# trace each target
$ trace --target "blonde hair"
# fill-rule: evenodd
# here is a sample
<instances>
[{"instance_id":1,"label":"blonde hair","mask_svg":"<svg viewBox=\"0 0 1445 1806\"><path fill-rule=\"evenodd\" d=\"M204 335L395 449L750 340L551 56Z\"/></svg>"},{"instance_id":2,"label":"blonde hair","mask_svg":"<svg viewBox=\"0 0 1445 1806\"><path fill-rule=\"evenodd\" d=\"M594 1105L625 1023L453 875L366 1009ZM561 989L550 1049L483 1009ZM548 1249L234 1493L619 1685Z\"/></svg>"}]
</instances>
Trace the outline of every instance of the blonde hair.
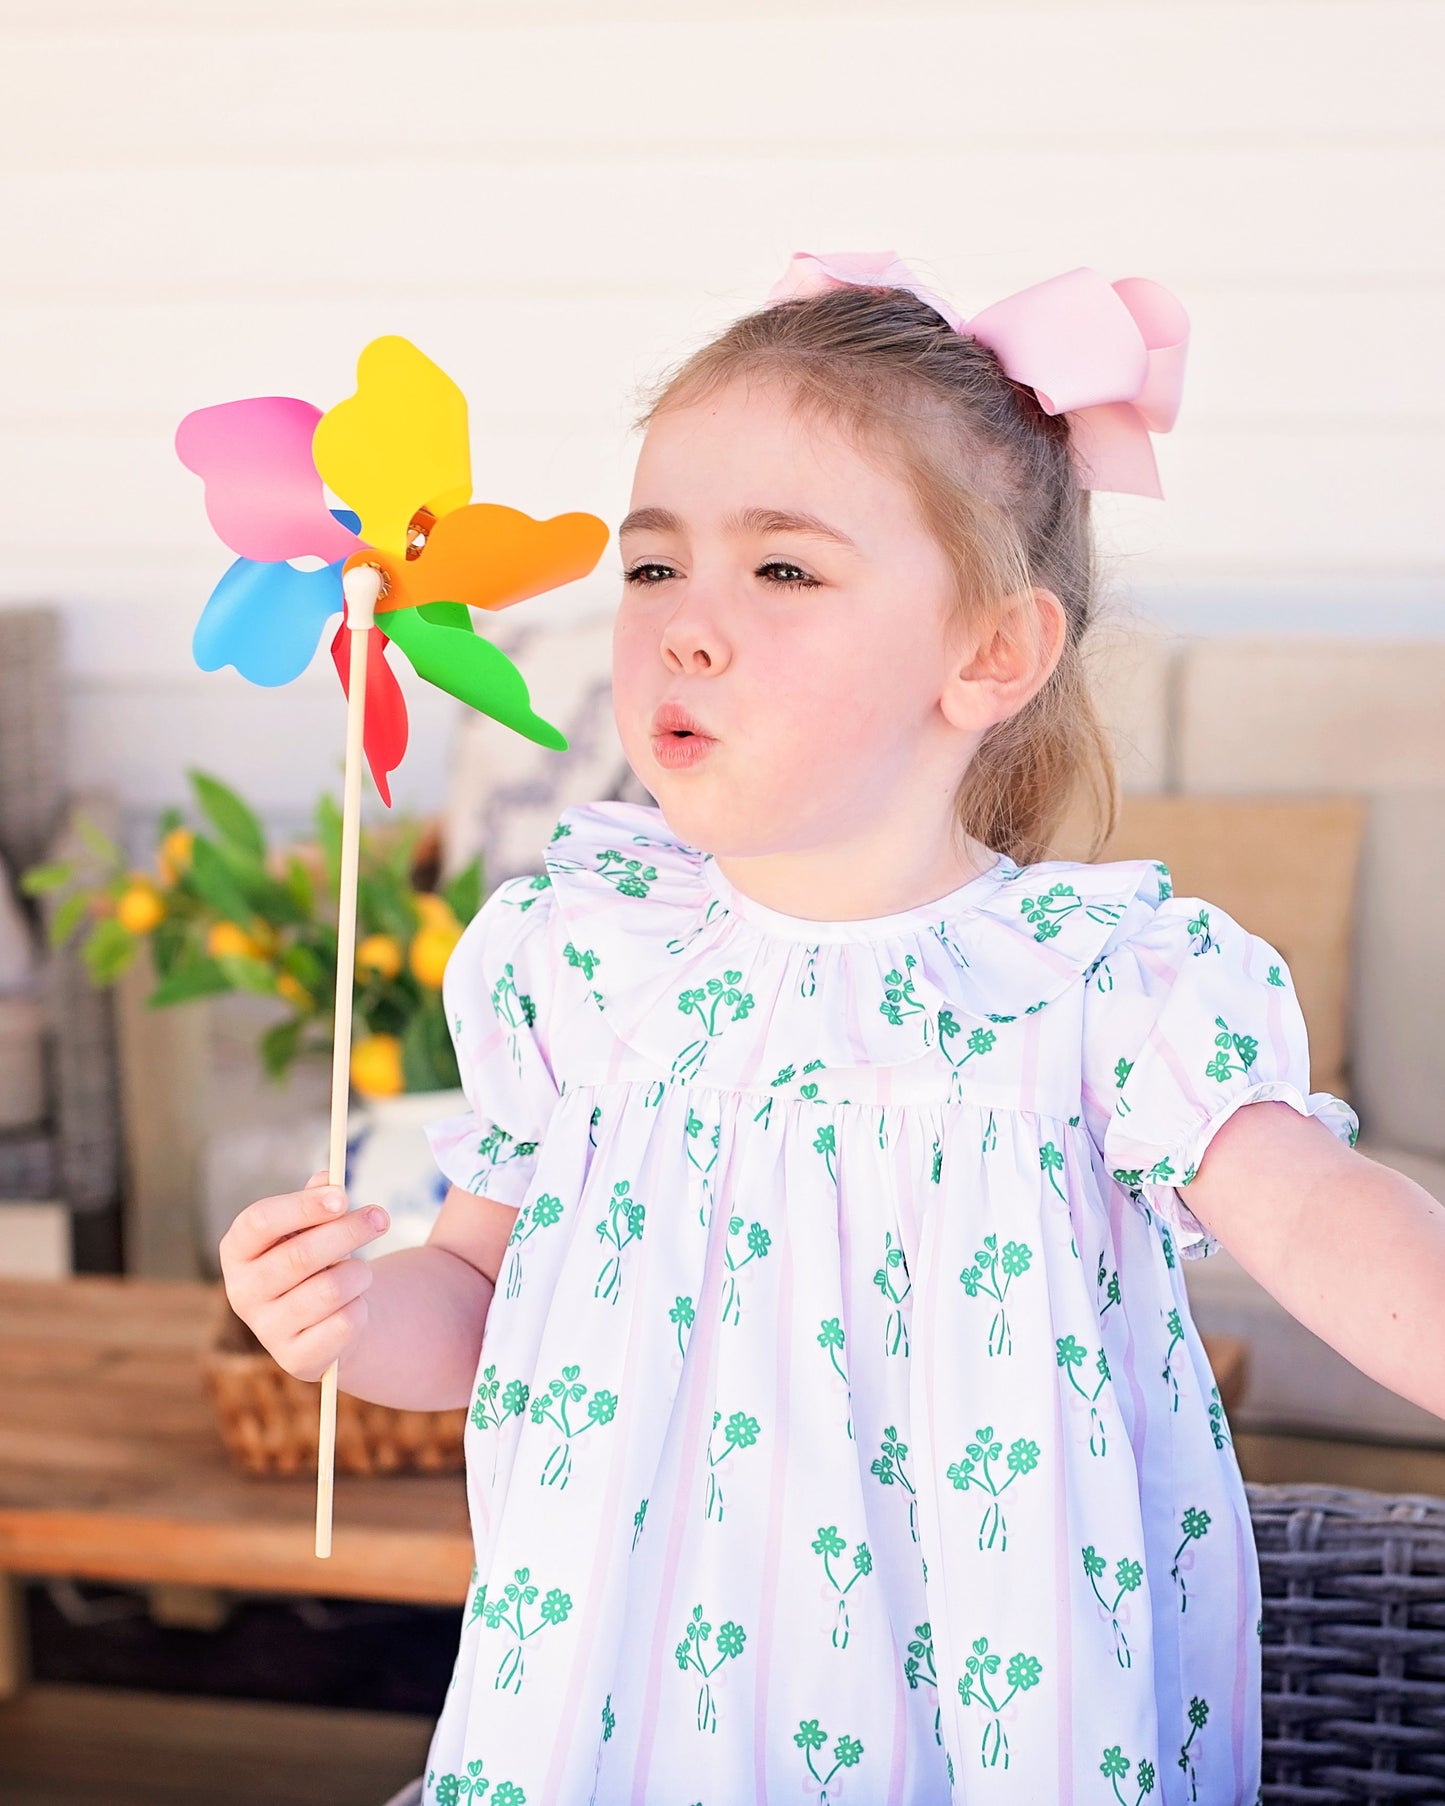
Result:
<instances>
[{"instance_id":1,"label":"blonde hair","mask_svg":"<svg viewBox=\"0 0 1445 1806\"><path fill-rule=\"evenodd\" d=\"M1069 448L1067 419L1044 413L1032 389L1007 377L994 351L954 329L910 290L850 286L786 300L741 317L638 394L644 410L632 424L643 429L662 411L705 399L735 379L756 375L781 381L793 411L834 427L910 486L925 525L942 547L955 576L955 597L944 628L999 617L1005 599L1039 586L1057 594L1067 618L1066 642L1050 676L1028 703L984 734L954 796L955 819L965 834L1023 864L1047 858L1072 804L1081 800L1088 858L1093 859L1113 831L1120 805L1113 755L1092 699L1081 648L1099 609L1089 491L1081 487Z\"/></svg>"}]
</instances>

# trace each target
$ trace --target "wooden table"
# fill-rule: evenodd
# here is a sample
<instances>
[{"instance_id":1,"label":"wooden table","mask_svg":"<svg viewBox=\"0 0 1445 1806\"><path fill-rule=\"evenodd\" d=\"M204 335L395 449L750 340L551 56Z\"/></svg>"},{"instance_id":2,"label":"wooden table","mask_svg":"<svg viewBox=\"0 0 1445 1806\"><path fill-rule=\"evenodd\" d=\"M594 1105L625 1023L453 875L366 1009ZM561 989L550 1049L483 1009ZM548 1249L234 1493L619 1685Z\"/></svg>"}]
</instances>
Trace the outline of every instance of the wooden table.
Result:
<instances>
[{"instance_id":1,"label":"wooden table","mask_svg":"<svg viewBox=\"0 0 1445 1806\"><path fill-rule=\"evenodd\" d=\"M324 1561L314 1555L315 1475L273 1479L240 1475L231 1467L203 1388L199 1363L218 1288L200 1282L84 1277L56 1281L0 1280L0 1579L7 1575L67 1576L123 1584L159 1584L462 1605L473 1560L462 1476L335 1477L333 1554ZM1205 1341L1227 1413L1239 1401L1246 1378L1246 1345L1234 1338ZM0 1649L0 1695L4 1692L4 1651Z\"/></svg>"},{"instance_id":2,"label":"wooden table","mask_svg":"<svg viewBox=\"0 0 1445 1806\"><path fill-rule=\"evenodd\" d=\"M69 1576L91 1580L462 1605L473 1559L462 1475L335 1476L333 1555L315 1557L315 1474L281 1478L243 1476L231 1466L204 1390L199 1363L219 1287L202 1282L89 1277L50 1281L0 1279L0 1574Z\"/></svg>"}]
</instances>

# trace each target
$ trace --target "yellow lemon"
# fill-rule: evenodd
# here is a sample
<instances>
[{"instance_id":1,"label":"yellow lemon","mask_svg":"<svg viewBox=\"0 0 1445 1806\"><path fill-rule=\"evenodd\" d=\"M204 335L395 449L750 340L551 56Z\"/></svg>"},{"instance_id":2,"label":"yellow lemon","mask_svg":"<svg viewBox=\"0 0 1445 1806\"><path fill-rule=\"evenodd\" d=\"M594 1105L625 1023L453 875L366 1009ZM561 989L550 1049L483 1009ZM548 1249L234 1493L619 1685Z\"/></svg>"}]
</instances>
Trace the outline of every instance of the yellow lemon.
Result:
<instances>
[{"instance_id":1,"label":"yellow lemon","mask_svg":"<svg viewBox=\"0 0 1445 1806\"><path fill-rule=\"evenodd\" d=\"M360 1039L353 1048L350 1061L350 1080L356 1090L364 1096L393 1095L404 1090L400 1042L397 1037L384 1034L373 1034Z\"/></svg>"},{"instance_id":2,"label":"yellow lemon","mask_svg":"<svg viewBox=\"0 0 1445 1806\"><path fill-rule=\"evenodd\" d=\"M162 880L168 884L174 884L191 863L194 836L191 830L183 827L170 829L163 838L157 853L157 865Z\"/></svg>"},{"instance_id":3,"label":"yellow lemon","mask_svg":"<svg viewBox=\"0 0 1445 1806\"><path fill-rule=\"evenodd\" d=\"M151 932L164 919L165 911L163 902L152 884L146 879L136 878L116 901L115 914L120 923L133 934L141 935Z\"/></svg>"},{"instance_id":4,"label":"yellow lemon","mask_svg":"<svg viewBox=\"0 0 1445 1806\"><path fill-rule=\"evenodd\" d=\"M301 1011L310 1007L313 1001L312 995L305 989L293 974L284 972L278 975L276 982L277 993Z\"/></svg>"},{"instance_id":5,"label":"yellow lemon","mask_svg":"<svg viewBox=\"0 0 1445 1806\"><path fill-rule=\"evenodd\" d=\"M460 927L452 910L443 898L435 893L421 892L415 895L414 901L424 929L432 929L458 932Z\"/></svg>"},{"instance_id":6,"label":"yellow lemon","mask_svg":"<svg viewBox=\"0 0 1445 1806\"><path fill-rule=\"evenodd\" d=\"M401 945L394 937L383 934L373 934L365 937L356 948L356 964L359 975L363 977L373 973L384 979L394 979L402 969L403 957Z\"/></svg>"},{"instance_id":7,"label":"yellow lemon","mask_svg":"<svg viewBox=\"0 0 1445 1806\"><path fill-rule=\"evenodd\" d=\"M409 959L410 969L420 984L430 989L440 989L448 959L460 936L460 930L427 927L418 932L411 944Z\"/></svg>"},{"instance_id":8,"label":"yellow lemon","mask_svg":"<svg viewBox=\"0 0 1445 1806\"><path fill-rule=\"evenodd\" d=\"M206 941L207 952L216 957L241 956L259 957L261 950L256 941L236 923L229 921L218 921L208 931Z\"/></svg>"}]
</instances>

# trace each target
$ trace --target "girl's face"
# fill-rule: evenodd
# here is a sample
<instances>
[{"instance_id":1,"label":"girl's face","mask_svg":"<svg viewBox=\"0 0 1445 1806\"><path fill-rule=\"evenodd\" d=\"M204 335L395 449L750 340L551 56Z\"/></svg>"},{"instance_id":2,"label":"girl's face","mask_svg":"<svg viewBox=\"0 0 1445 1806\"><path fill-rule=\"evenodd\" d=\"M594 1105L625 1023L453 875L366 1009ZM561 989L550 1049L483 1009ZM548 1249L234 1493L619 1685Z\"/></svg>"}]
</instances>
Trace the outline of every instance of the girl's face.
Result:
<instances>
[{"instance_id":1,"label":"girl's face","mask_svg":"<svg viewBox=\"0 0 1445 1806\"><path fill-rule=\"evenodd\" d=\"M925 529L906 486L860 455L844 439L791 415L782 390L756 381L731 385L705 402L661 412L647 429L619 542L625 581L614 629L614 710L627 760L681 840L729 859L728 876L747 874L741 888L792 913L822 917L832 898L862 900L877 888L856 883L860 864L895 858L894 883L961 882L993 859L963 846L953 830L951 801L973 749L991 721L1009 712L959 675L973 649L964 638L944 643L952 577L941 548ZM710 741L696 760L680 767L658 756L654 716L663 703L680 703Z\"/></svg>"}]
</instances>

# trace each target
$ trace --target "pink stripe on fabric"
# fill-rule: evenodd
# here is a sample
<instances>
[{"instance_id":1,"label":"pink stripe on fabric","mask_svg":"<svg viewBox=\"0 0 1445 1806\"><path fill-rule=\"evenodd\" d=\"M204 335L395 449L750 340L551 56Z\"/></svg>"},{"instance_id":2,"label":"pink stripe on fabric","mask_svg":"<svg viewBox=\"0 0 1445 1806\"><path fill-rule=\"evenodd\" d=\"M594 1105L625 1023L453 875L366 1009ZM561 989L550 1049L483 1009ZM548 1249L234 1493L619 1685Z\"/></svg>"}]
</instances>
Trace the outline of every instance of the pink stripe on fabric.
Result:
<instances>
[{"instance_id":1,"label":"pink stripe on fabric","mask_svg":"<svg viewBox=\"0 0 1445 1806\"><path fill-rule=\"evenodd\" d=\"M641 1309L635 1302L631 1314L620 1389L625 1405L618 1413L612 1445L613 1455L605 1498L598 1516L593 1556L587 1586L592 1609L583 1613L583 1628L574 1651L561 1722L569 1727L576 1722L582 1689L601 1614L597 1607L597 1590L609 1552L609 1538L616 1524L629 1438L627 1431L635 1415L636 1377L639 1361ZM631 1273L634 1299L646 1296L647 1272L654 1242L642 1237L635 1272ZM569 1739L558 1738L545 1784L547 1797L554 1798L569 1751Z\"/></svg>"},{"instance_id":2,"label":"pink stripe on fabric","mask_svg":"<svg viewBox=\"0 0 1445 1806\"><path fill-rule=\"evenodd\" d=\"M778 1579L781 1563L782 1526L787 1457L793 1303L793 1279L792 1236L785 1234L782 1250L775 1362L777 1380L774 1411L775 1434L770 1486L769 1516L762 1561L762 1615L759 1622L755 1676L754 1729L755 1800L766 1806L767 1714L775 1619L779 1594Z\"/></svg>"},{"instance_id":3,"label":"pink stripe on fabric","mask_svg":"<svg viewBox=\"0 0 1445 1806\"><path fill-rule=\"evenodd\" d=\"M938 1228L942 1201L935 1198L929 1215L935 1231L929 1274L927 1334L914 1343L910 1361L919 1361L921 1348L930 1347L925 1380L929 1445L926 1460L919 1466L919 1484L921 1488L925 1471L933 1479L934 1524L941 1526L944 1518L937 1494L936 1382L930 1342L936 1335L939 1287L944 1263L937 1256ZM947 1589L947 1570L941 1561L935 1565L936 1585L945 1605L942 1620L930 1615L934 1645L937 1686L941 1702L946 1694L948 1705L947 1719L952 1726L961 1764L962 1760L961 1728L958 1721L957 1671L948 1642L948 1627L957 1623ZM944 1147L944 1172L948 1171L948 1148Z\"/></svg>"},{"instance_id":4,"label":"pink stripe on fabric","mask_svg":"<svg viewBox=\"0 0 1445 1806\"><path fill-rule=\"evenodd\" d=\"M1244 1623L1248 1590L1245 1584L1246 1560L1244 1533L1237 1499L1231 1499L1235 1542L1236 1596L1235 1620L1237 1628L1235 1677L1231 1705L1231 1737L1234 1766L1233 1799L1244 1799L1243 1759L1245 1706L1247 1695L1247 1660L1245 1639L1256 1635L1254 1625Z\"/></svg>"},{"instance_id":5,"label":"pink stripe on fabric","mask_svg":"<svg viewBox=\"0 0 1445 1806\"><path fill-rule=\"evenodd\" d=\"M714 1211L709 1220L709 1246L694 1328L687 1345L691 1355L694 1340L701 1336L700 1350L694 1366L683 1437L684 1454L680 1454L678 1483L674 1492L658 1611L650 1642L651 1656L643 1713L644 1728L633 1775L634 1797L644 1800L658 1718L662 1655L676 1647L664 1630L671 1611L689 1505L705 1439L702 1429L707 1394L714 1377L719 1324L720 1286L728 1219L726 1213Z\"/></svg>"},{"instance_id":6,"label":"pink stripe on fabric","mask_svg":"<svg viewBox=\"0 0 1445 1806\"><path fill-rule=\"evenodd\" d=\"M1054 1493L1055 1505L1055 1568L1050 1596L1056 1601L1056 1662L1060 1683L1057 1689L1057 1770L1055 1796L1059 1806L1071 1806L1073 1795L1073 1639L1067 1501L1067 1463L1063 1457L1065 1434L1060 1396L1062 1380L1053 1386L1055 1445L1058 1455Z\"/></svg>"},{"instance_id":7,"label":"pink stripe on fabric","mask_svg":"<svg viewBox=\"0 0 1445 1806\"><path fill-rule=\"evenodd\" d=\"M1028 1020L1023 1037L1020 1074L1020 1091L1021 1107L1026 1113L1036 1114L1038 1110L1038 1074L1041 1018L1036 1016Z\"/></svg>"}]
</instances>

